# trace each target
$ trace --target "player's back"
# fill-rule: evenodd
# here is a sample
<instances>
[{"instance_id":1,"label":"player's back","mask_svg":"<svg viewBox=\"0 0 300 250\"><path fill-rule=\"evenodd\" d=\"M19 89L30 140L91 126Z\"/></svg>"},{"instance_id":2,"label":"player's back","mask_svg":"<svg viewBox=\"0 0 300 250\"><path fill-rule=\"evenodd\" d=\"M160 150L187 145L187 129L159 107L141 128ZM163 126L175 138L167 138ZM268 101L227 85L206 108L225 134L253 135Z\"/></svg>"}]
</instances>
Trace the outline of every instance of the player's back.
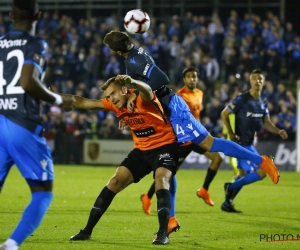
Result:
<instances>
[{"instance_id":1,"label":"player's back","mask_svg":"<svg viewBox=\"0 0 300 250\"><path fill-rule=\"evenodd\" d=\"M26 93L20 84L20 78L22 70L24 64L34 64L36 68L40 71L40 75L42 74L44 66L44 57L47 45L42 39L35 37L24 31L12 31L0 38L0 51L1 49L0 58L0 113L12 121L22 126L31 131L34 131L37 124L41 124L42 120L39 113L40 108L38 100Z\"/></svg>"},{"instance_id":2,"label":"player's back","mask_svg":"<svg viewBox=\"0 0 300 250\"><path fill-rule=\"evenodd\" d=\"M152 57L148 54L146 52L143 48L141 48L134 46L130 52L129 51L128 57L125 61L126 70L126 74L130 76L134 79L144 81L142 82L146 82L149 80L151 71L152 69L155 65L155 63Z\"/></svg>"}]
</instances>

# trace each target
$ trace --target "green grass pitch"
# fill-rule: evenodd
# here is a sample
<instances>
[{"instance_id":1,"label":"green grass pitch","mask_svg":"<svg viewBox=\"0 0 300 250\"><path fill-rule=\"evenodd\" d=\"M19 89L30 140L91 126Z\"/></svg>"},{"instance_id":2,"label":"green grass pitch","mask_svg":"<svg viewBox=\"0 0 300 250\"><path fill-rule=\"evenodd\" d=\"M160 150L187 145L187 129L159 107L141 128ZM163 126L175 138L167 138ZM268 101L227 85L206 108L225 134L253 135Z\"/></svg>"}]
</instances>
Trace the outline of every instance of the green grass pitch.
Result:
<instances>
[{"instance_id":1,"label":"green grass pitch","mask_svg":"<svg viewBox=\"0 0 300 250\"><path fill-rule=\"evenodd\" d=\"M196 190L201 187L206 172L198 170L179 170L177 177L178 182L177 205L177 217L181 224L181 230L170 235L170 245L162 246L155 246L151 244L154 234L158 228L158 223L156 213L156 198L153 199L152 212L150 216L143 213L141 208L140 195L148 190L149 186L152 182L152 175L147 176L137 184L133 184L116 196L111 205L94 230L91 241L79 242L70 242L69 237L77 232L85 226L90 210L97 196L115 171L116 167L64 166L56 166L55 171L56 176L54 192L55 198L49 210L40 227L23 244L19 249L48 250L83 250L110 249L115 250L156 249L160 248L176 250L189 250L194 249L217 250L226 249L231 250L290 249L300 249L300 241L268 242L260 239L261 235L291 234L295 237L300 236L300 174L292 172L281 172L281 178L278 185L274 185L268 177L264 180L248 186L244 187L235 201L236 208L242 210L243 214L229 214L221 211L220 207L224 198L223 183L232 179L232 172L220 170L212 184L210 190L215 206L211 208L196 196ZM23 210L30 198L29 188L15 167L10 172L0 198L0 244L9 236L19 219Z\"/></svg>"}]
</instances>

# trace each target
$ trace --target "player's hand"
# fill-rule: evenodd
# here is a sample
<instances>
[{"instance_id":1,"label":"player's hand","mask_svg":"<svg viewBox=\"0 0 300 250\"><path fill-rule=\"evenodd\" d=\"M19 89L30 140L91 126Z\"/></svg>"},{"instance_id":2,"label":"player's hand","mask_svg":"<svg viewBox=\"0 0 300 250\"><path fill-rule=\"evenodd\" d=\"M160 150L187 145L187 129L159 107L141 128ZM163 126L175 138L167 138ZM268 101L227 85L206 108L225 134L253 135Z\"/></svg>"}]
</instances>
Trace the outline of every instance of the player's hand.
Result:
<instances>
[{"instance_id":1,"label":"player's hand","mask_svg":"<svg viewBox=\"0 0 300 250\"><path fill-rule=\"evenodd\" d=\"M237 135L233 133L229 133L230 139L231 140L235 142L238 142L240 139L241 138Z\"/></svg>"},{"instance_id":2,"label":"player's hand","mask_svg":"<svg viewBox=\"0 0 300 250\"><path fill-rule=\"evenodd\" d=\"M278 132L278 133L281 137L283 139L287 139L288 137L288 136L285 130L283 129Z\"/></svg>"},{"instance_id":3,"label":"player's hand","mask_svg":"<svg viewBox=\"0 0 300 250\"><path fill-rule=\"evenodd\" d=\"M128 126L125 121L121 119L120 121L119 119L119 124L118 128L119 130L123 130Z\"/></svg>"},{"instance_id":4,"label":"player's hand","mask_svg":"<svg viewBox=\"0 0 300 250\"><path fill-rule=\"evenodd\" d=\"M135 93L131 93L128 98L127 103L127 109L131 112L133 112L134 109L137 96Z\"/></svg>"},{"instance_id":5,"label":"player's hand","mask_svg":"<svg viewBox=\"0 0 300 250\"><path fill-rule=\"evenodd\" d=\"M120 81L126 84L132 84L132 80L133 81L131 77L127 75L117 75L116 77L116 81Z\"/></svg>"},{"instance_id":6,"label":"player's hand","mask_svg":"<svg viewBox=\"0 0 300 250\"><path fill-rule=\"evenodd\" d=\"M67 111L69 111L73 109L73 106L75 102L75 99L73 95L61 95L63 101L61 105L59 106L62 108Z\"/></svg>"}]
</instances>

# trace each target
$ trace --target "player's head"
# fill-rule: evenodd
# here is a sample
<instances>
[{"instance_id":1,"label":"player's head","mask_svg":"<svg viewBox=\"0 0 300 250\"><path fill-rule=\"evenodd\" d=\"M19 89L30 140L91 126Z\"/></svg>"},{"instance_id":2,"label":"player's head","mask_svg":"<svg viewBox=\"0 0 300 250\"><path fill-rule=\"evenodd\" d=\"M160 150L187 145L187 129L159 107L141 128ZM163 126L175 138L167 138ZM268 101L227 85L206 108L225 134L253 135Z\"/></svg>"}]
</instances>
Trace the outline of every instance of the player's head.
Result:
<instances>
[{"instance_id":1,"label":"player's head","mask_svg":"<svg viewBox=\"0 0 300 250\"><path fill-rule=\"evenodd\" d=\"M128 35L124 32L116 31L112 31L108 33L104 36L103 43L109 47L109 48L115 52L116 52L121 55L128 52L133 46L132 42Z\"/></svg>"},{"instance_id":2,"label":"player's head","mask_svg":"<svg viewBox=\"0 0 300 250\"><path fill-rule=\"evenodd\" d=\"M125 84L126 83L120 82L122 81L117 81L115 77L113 77L109 79L101 86L101 90L104 90L105 92L105 96L119 109L126 106L127 102L127 94L128 90Z\"/></svg>"},{"instance_id":3,"label":"player's head","mask_svg":"<svg viewBox=\"0 0 300 250\"><path fill-rule=\"evenodd\" d=\"M265 84L265 77L263 71L259 69L256 69L252 71L250 75L250 82L251 88L256 90L261 91L263 87Z\"/></svg>"},{"instance_id":4,"label":"player's head","mask_svg":"<svg viewBox=\"0 0 300 250\"><path fill-rule=\"evenodd\" d=\"M198 80L199 80L198 76L199 74L199 70L195 67L187 67L189 68L185 68L182 73L183 77L183 81L185 85L188 89L193 90L197 87Z\"/></svg>"},{"instance_id":5,"label":"player's head","mask_svg":"<svg viewBox=\"0 0 300 250\"><path fill-rule=\"evenodd\" d=\"M31 23L39 19L40 13L38 10L38 1L36 0L13 0L12 10L10 14L11 19L15 21L13 22L27 22Z\"/></svg>"}]
</instances>

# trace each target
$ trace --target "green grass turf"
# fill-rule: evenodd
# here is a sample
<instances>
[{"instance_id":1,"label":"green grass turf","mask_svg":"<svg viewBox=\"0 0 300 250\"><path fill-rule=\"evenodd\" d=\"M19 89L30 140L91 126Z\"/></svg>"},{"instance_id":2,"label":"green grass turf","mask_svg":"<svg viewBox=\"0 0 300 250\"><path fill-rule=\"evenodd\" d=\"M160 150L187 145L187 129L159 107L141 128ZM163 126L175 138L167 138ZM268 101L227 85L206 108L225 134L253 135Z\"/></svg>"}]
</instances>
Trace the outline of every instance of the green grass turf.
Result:
<instances>
[{"instance_id":1,"label":"green grass turf","mask_svg":"<svg viewBox=\"0 0 300 250\"><path fill-rule=\"evenodd\" d=\"M115 171L115 167L56 166L55 198L41 226L23 244L19 249L52 250L86 249L90 250L101 249L125 250L138 249L156 249L160 248L176 250L205 249L209 250L234 249L250 250L255 249L300 249L300 241L278 242L270 242L260 241L260 234L293 234L296 238L300 232L299 228L300 216L300 198L299 194L300 186L300 175L292 172L282 172L280 181L278 185L274 185L268 177L264 180L245 187L235 201L236 208L242 210L243 214L229 214L221 211L220 207L224 198L223 183L232 179L232 171L220 171L211 185L210 190L215 206L211 208L195 195L197 189L201 186L205 176L205 171L193 170L179 170L178 175L177 217L181 224L181 230L170 235L171 244L166 246L155 246L151 244L152 239L158 228L156 213L156 198L153 199L152 212L150 216L144 214L141 209L140 195L148 190L149 186L152 182L152 175L147 176L139 184L133 184L116 196L111 205L94 230L92 240L83 242L70 242L69 237L77 232L85 226L91 207L99 193ZM9 175L0 198L0 243L4 241L10 234L18 221L24 208L29 201L30 195L28 187L14 166Z\"/></svg>"}]
</instances>

